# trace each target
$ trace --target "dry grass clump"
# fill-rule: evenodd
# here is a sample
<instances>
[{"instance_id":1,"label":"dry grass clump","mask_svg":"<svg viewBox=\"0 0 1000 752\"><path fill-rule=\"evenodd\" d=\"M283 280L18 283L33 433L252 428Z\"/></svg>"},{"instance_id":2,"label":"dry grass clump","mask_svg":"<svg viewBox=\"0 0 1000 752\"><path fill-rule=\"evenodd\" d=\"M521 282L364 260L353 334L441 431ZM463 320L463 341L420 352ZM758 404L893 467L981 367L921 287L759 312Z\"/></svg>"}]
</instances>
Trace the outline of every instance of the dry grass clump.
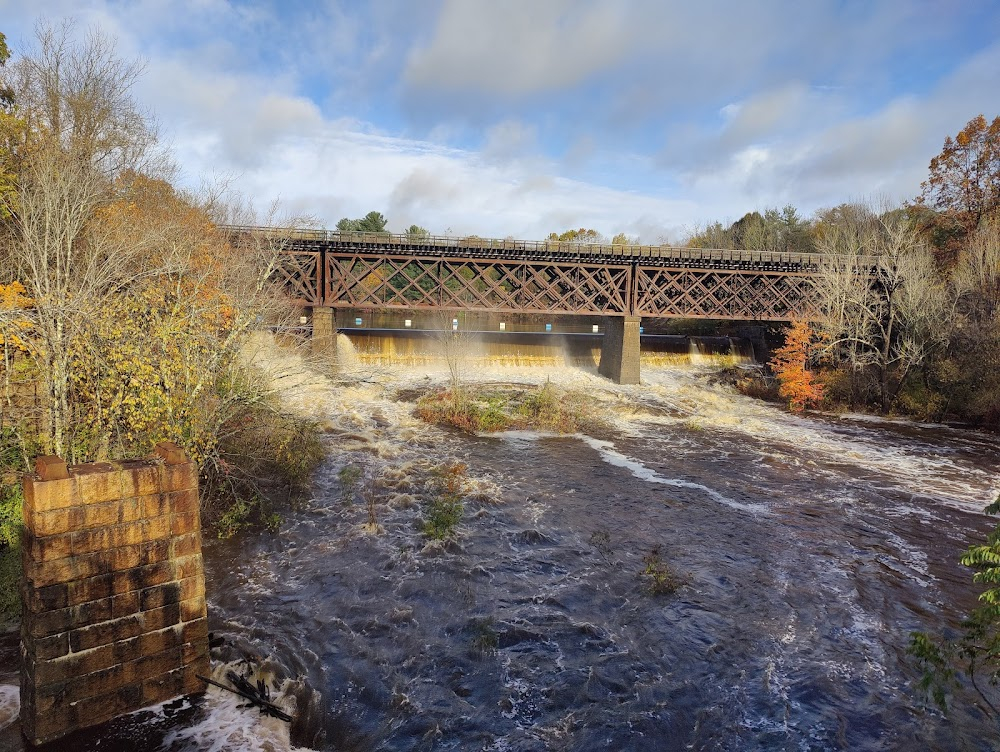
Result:
<instances>
[{"instance_id":1,"label":"dry grass clump","mask_svg":"<svg viewBox=\"0 0 1000 752\"><path fill-rule=\"evenodd\" d=\"M471 433L494 432L508 430L538 430L556 433L569 434L586 431L603 423L587 396L581 392L561 389L548 382L537 388L506 387L449 389L433 392L420 398L417 404L416 415L427 422L456 428Z\"/></svg>"}]
</instances>

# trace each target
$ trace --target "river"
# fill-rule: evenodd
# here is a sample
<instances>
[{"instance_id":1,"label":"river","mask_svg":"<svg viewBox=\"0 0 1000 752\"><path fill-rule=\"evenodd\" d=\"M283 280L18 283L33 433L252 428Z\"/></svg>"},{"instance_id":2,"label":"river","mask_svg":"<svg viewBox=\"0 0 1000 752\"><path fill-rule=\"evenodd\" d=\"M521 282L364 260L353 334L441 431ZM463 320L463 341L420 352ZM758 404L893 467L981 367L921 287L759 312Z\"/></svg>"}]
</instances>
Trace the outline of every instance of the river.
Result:
<instances>
[{"instance_id":1,"label":"river","mask_svg":"<svg viewBox=\"0 0 1000 752\"><path fill-rule=\"evenodd\" d=\"M976 601L970 573L956 562L961 549L985 536L992 524L981 511L1000 491L997 437L971 431L851 416L793 415L713 382L713 363L644 367L642 386L614 386L583 366L471 367L467 380L528 384L553 383L586 391L608 424L594 435L562 436L516 433L472 437L424 425L413 414L413 394L445 379L443 371L356 361L333 387L299 377L295 401L323 422L330 450L310 499L284 511L281 531L204 543L211 628L224 644L214 651L216 676L252 665L282 706L298 714L294 725L267 718L214 690L194 706L183 702L130 716L79 740L79 749L328 750L826 750L997 749L998 723L986 715L972 686L957 688L948 717L926 707L915 691L916 671L905 651L911 630L951 631ZM419 531L420 499L433 490L434 467L451 460L466 463L470 491L455 541L429 544ZM340 471L350 464L379 479L346 501ZM676 593L652 594L647 562L677 577ZM379 530L367 528L366 493L374 499ZM13 725L0 734L0 749L14 749Z\"/></svg>"}]
</instances>

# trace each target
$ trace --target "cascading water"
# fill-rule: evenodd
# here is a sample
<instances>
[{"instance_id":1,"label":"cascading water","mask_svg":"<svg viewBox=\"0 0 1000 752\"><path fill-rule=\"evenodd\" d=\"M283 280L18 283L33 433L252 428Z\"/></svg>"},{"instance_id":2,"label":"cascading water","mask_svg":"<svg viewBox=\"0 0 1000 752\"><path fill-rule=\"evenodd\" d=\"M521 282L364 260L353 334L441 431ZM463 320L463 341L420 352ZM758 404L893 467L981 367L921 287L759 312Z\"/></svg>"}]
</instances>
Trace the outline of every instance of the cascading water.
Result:
<instances>
[{"instance_id":1,"label":"cascading water","mask_svg":"<svg viewBox=\"0 0 1000 752\"><path fill-rule=\"evenodd\" d=\"M467 368L489 369L499 367L596 367L600 362L601 336L577 333L546 334L535 332L500 333L492 332L451 332L368 330L339 335L340 355L349 366L429 367L443 362L448 346L454 347L453 336L457 338L463 361ZM687 365L720 366L753 363L753 350L749 341L728 337L692 337L676 335L643 335L640 360L647 366Z\"/></svg>"},{"instance_id":2,"label":"cascading water","mask_svg":"<svg viewBox=\"0 0 1000 752\"><path fill-rule=\"evenodd\" d=\"M689 362L693 365L706 365L706 354L704 353L702 344L695 338L689 338Z\"/></svg>"},{"instance_id":3,"label":"cascading water","mask_svg":"<svg viewBox=\"0 0 1000 752\"><path fill-rule=\"evenodd\" d=\"M366 364L360 353L335 387L300 370L295 356L272 356L271 368L299 374L291 401L324 422L330 452L309 502L285 511L280 533L205 543L211 627L227 644L215 651L217 676L252 664L267 680L276 699L301 717L291 729L213 690L201 704L131 716L102 730L103 739L80 749L271 749L392 750L994 749L999 735L969 686L957 688L949 718L924 708L914 691L915 673L905 653L909 631L953 629L976 600L969 572L957 564L958 553L991 527L980 511L998 492L997 437L972 432L850 417L794 416L710 382L712 369L732 355L699 354L716 365L643 366L643 385L619 388L596 376L593 366L467 366L466 380L537 385L547 381L584 391L609 423L597 436L550 436L527 432L470 437L424 425L413 416L412 394L448 378L439 365ZM451 458L467 463L471 486L456 540L430 544L418 529L423 500L435 493L436 471ZM378 480L375 502L380 532L368 530L365 504L345 502L340 470L350 464ZM648 569L661 561L682 585L674 594L652 595ZM138 730L145 729L146 747L132 746Z\"/></svg>"}]
</instances>

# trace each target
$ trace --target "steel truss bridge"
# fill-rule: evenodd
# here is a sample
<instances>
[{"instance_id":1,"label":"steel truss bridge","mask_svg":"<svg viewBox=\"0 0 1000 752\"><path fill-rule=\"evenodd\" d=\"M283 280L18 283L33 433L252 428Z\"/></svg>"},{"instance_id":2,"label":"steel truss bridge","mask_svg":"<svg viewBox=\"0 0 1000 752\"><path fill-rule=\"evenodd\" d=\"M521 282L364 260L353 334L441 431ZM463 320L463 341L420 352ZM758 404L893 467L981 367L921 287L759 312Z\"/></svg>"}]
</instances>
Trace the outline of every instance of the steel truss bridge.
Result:
<instances>
[{"instance_id":1,"label":"steel truss bridge","mask_svg":"<svg viewBox=\"0 0 1000 752\"><path fill-rule=\"evenodd\" d=\"M331 308L428 309L639 317L671 317L774 321L784 321L816 314L815 277L820 265L833 260L819 255L657 246L602 245L565 242L535 242L467 237L463 238L280 228L228 227L238 243L241 236L261 234L282 244L280 279L300 305Z\"/></svg>"}]
</instances>

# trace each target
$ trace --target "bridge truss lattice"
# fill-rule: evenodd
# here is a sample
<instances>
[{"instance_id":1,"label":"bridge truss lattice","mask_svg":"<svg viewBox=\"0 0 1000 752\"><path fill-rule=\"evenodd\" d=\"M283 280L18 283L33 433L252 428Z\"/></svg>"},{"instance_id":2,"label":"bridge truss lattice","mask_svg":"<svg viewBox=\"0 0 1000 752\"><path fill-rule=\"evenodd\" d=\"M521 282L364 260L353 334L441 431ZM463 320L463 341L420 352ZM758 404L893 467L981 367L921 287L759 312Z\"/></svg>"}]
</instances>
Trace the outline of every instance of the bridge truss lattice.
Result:
<instances>
[{"instance_id":1,"label":"bridge truss lattice","mask_svg":"<svg viewBox=\"0 0 1000 752\"><path fill-rule=\"evenodd\" d=\"M664 246L619 246L465 238L418 237L380 233L339 233L330 231L229 228L236 233L264 232L279 238L283 248L279 276L293 297L303 305L341 308L427 309L566 314L784 321L816 313L816 275L821 258L816 255L680 248Z\"/></svg>"}]
</instances>

